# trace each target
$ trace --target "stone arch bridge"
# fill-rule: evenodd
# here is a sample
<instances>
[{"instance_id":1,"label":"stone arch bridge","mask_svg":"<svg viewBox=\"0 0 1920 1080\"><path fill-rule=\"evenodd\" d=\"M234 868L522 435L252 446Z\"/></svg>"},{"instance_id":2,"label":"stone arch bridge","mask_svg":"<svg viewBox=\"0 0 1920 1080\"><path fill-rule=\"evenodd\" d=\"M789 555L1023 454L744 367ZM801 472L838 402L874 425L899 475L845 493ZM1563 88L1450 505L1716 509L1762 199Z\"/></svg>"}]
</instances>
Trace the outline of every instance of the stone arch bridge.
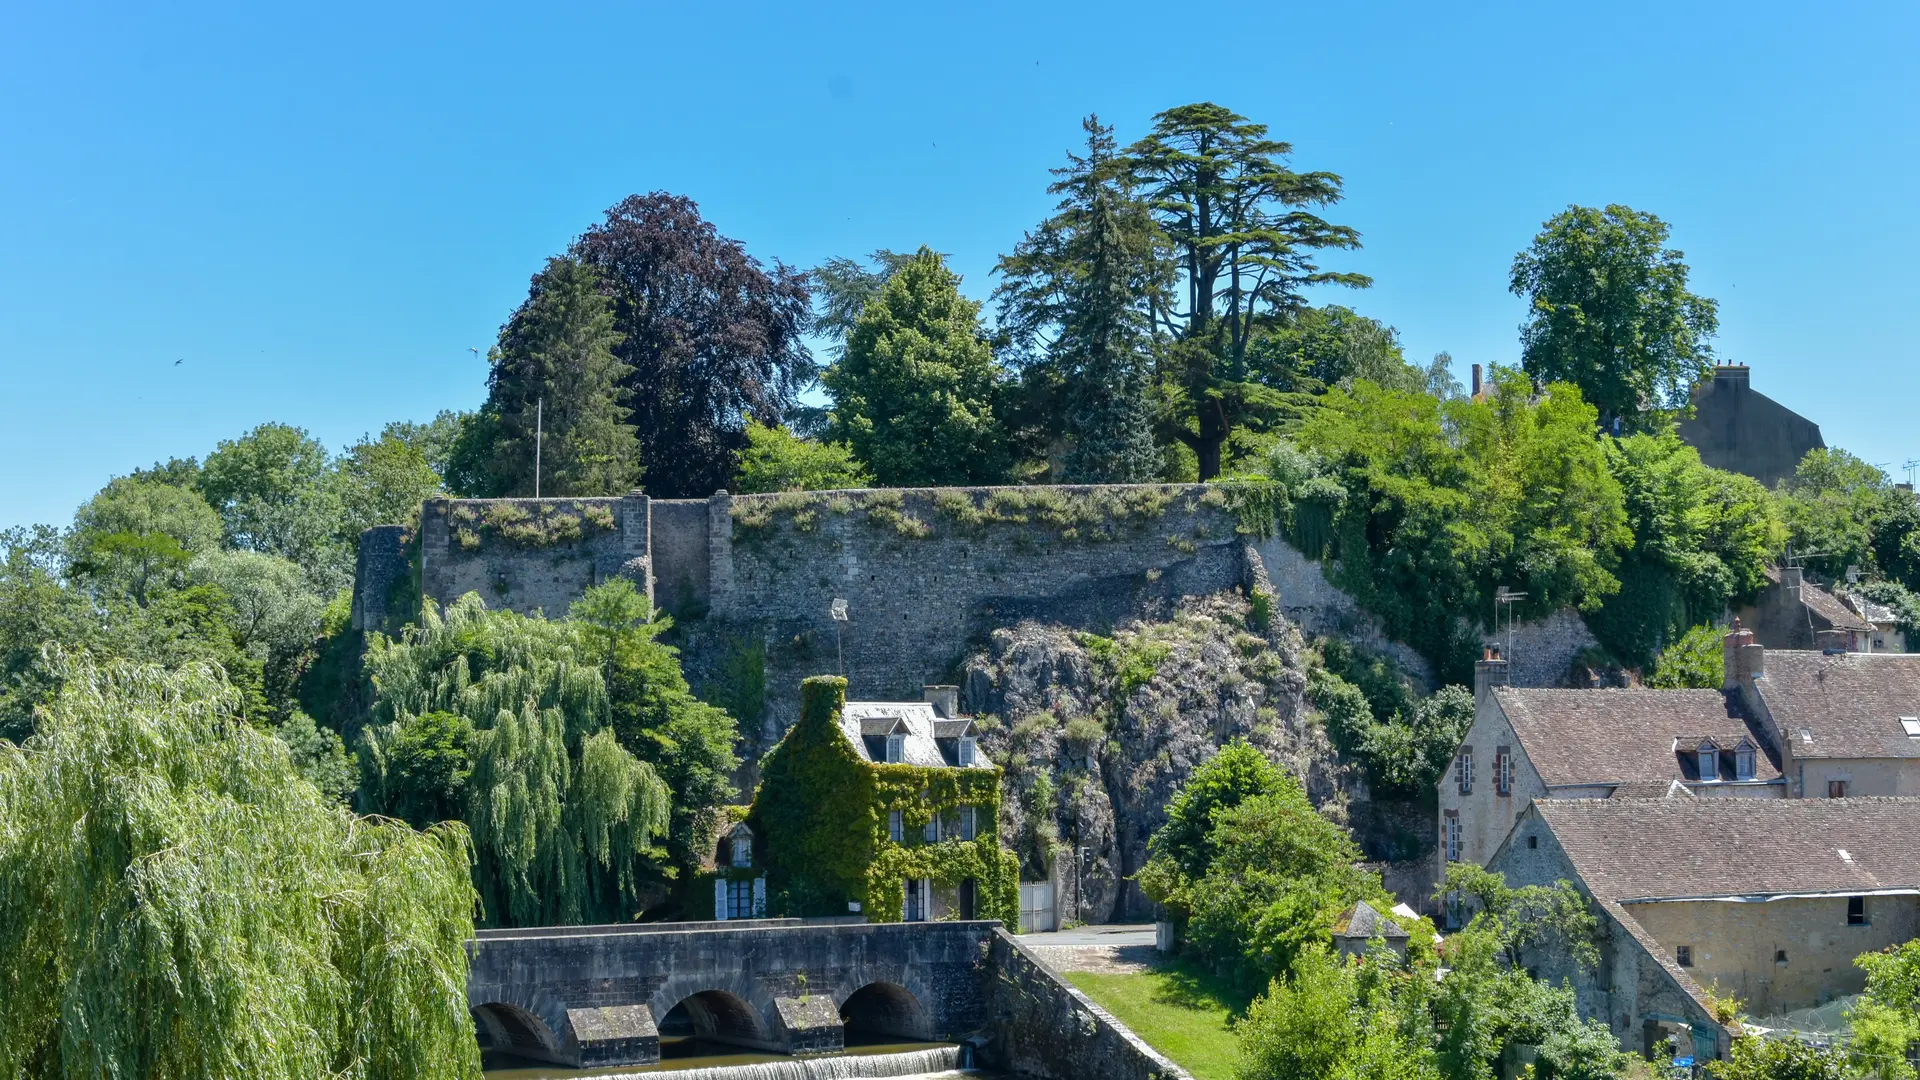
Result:
<instances>
[{"instance_id":1,"label":"stone arch bridge","mask_svg":"<svg viewBox=\"0 0 1920 1080\"><path fill-rule=\"evenodd\" d=\"M849 1038L885 1038L891 1041L953 1039L986 1023L987 957L996 921L869 924L821 924L790 920L748 921L481 931L472 943L468 998L481 1048L570 1066L637 1065L658 1062L662 1031L762 1051L806 1054L839 1051Z\"/></svg>"}]
</instances>

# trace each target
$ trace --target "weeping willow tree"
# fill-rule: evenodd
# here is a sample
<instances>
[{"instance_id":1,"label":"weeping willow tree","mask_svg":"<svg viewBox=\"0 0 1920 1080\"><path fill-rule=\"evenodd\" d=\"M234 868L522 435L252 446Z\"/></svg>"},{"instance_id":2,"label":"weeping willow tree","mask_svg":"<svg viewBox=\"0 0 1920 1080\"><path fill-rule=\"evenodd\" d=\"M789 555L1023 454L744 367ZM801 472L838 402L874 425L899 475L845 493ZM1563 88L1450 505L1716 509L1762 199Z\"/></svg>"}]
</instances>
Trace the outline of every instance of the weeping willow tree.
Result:
<instances>
[{"instance_id":1,"label":"weeping willow tree","mask_svg":"<svg viewBox=\"0 0 1920 1080\"><path fill-rule=\"evenodd\" d=\"M12 1078L339 1078L480 1077L465 996L475 897L467 876L467 831L455 823L419 833L399 822L355 818L301 778L281 741L244 723L242 697L213 666L160 667L61 659L63 689L24 745L0 742L0 1076Z\"/></svg>"},{"instance_id":2,"label":"weeping willow tree","mask_svg":"<svg viewBox=\"0 0 1920 1080\"><path fill-rule=\"evenodd\" d=\"M506 612L489 612L476 594L467 594L440 614L428 603L420 627L396 641L373 635L366 662L376 690L375 723L364 735L363 810L384 812L397 804L428 802L406 789L416 776L431 774L444 804L459 810L471 832L475 852L474 883L482 898L482 919L501 926L556 925L631 919L644 905L650 885L662 881L665 853L653 843L667 831L672 795L651 766L624 750L612 732L609 700L600 667L582 658L577 626ZM416 767L417 732L444 729L450 713L467 734L462 775Z\"/></svg>"}]
</instances>

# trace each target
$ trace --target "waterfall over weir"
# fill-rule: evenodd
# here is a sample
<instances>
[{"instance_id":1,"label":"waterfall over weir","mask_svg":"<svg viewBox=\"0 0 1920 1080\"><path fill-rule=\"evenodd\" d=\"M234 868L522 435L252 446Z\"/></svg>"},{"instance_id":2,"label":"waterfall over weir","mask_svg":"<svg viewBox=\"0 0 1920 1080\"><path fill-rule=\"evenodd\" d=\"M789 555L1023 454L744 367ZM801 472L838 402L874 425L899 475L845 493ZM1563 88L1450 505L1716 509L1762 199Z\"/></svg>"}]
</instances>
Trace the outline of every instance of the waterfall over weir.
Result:
<instances>
[{"instance_id":1,"label":"waterfall over weir","mask_svg":"<svg viewBox=\"0 0 1920 1080\"><path fill-rule=\"evenodd\" d=\"M870 1078L898 1078L921 1077L952 1072L960 1068L962 1049L954 1045L910 1052L797 1059L699 1068L658 1070L613 1074L604 1080L866 1080Z\"/></svg>"}]
</instances>

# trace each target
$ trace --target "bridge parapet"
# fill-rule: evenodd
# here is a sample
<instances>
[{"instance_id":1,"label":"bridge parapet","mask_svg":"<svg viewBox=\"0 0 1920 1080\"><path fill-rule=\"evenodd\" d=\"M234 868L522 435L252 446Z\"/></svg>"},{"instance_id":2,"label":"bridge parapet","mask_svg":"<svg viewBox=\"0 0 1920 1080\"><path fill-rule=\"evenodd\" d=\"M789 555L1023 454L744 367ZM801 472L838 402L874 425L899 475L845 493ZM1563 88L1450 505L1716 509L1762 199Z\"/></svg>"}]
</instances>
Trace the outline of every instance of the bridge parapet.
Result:
<instances>
[{"instance_id":1,"label":"bridge parapet","mask_svg":"<svg viewBox=\"0 0 1920 1080\"><path fill-rule=\"evenodd\" d=\"M526 1057L575 1066L650 1064L659 1061L662 1024L687 1025L668 1032L765 1051L805 1054L839 1051L848 1034L924 1040L956 1038L986 1022L984 964L997 921L820 925L791 920L764 921L486 932L470 944L469 1002L485 1044Z\"/></svg>"}]
</instances>

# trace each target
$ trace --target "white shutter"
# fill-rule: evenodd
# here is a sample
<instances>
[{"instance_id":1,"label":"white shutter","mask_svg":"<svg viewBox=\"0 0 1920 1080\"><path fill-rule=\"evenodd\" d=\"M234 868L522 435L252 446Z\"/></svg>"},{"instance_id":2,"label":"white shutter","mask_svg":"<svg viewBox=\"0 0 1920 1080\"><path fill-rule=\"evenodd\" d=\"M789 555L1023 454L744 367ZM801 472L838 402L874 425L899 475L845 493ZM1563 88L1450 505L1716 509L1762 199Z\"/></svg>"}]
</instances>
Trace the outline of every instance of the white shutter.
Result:
<instances>
[{"instance_id":1,"label":"white shutter","mask_svg":"<svg viewBox=\"0 0 1920 1080\"><path fill-rule=\"evenodd\" d=\"M728 919L728 880L722 876L714 881L715 893L715 920L724 921Z\"/></svg>"},{"instance_id":2,"label":"white shutter","mask_svg":"<svg viewBox=\"0 0 1920 1080\"><path fill-rule=\"evenodd\" d=\"M755 918L764 918L766 913L766 878L763 876L752 879L752 908Z\"/></svg>"}]
</instances>

